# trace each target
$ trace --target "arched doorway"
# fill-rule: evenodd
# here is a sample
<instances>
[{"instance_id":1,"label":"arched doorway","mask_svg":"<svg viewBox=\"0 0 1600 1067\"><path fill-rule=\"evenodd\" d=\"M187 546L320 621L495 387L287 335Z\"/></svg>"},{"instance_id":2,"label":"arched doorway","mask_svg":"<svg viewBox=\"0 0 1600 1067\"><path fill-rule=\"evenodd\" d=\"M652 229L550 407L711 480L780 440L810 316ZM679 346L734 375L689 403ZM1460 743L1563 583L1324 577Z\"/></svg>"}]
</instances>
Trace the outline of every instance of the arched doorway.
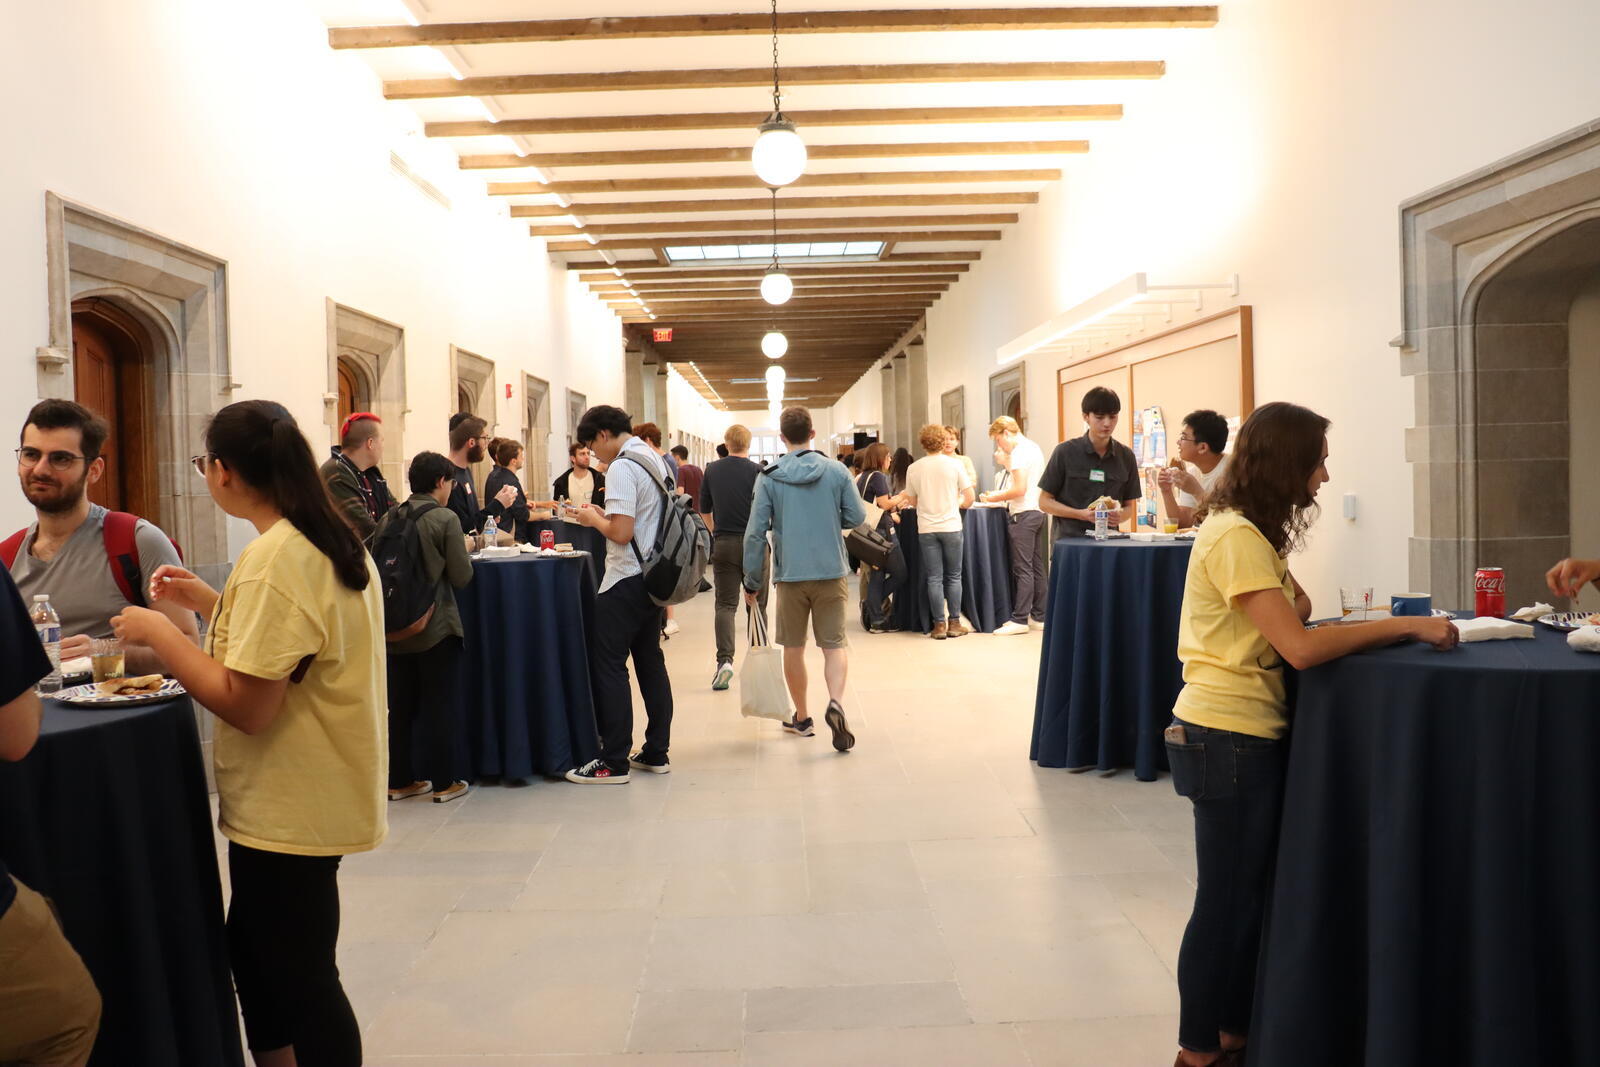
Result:
<instances>
[{"instance_id":1,"label":"arched doorway","mask_svg":"<svg viewBox=\"0 0 1600 1067\"><path fill-rule=\"evenodd\" d=\"M149 332L139 320L117 305L103 298L90 298L72 303L74 395L78 402L105 418L111 429L105 449L106 475L88 491L91 501L113 510L128 511L162 524L157 473L152 378L154 344Z\"/></svg>"},{"instance_id":2,"label":"arched doorway","mask_svg":"<svg viewBox=\"0 0 1600 1067\"><path fill-rule=\"evenodd\" d=\"M338 359L336 372L338 400L338 426L342 427L350 414L360 411L365 412L373 411L373 399L366 373L353 359L342 354Z\"/></svg>"}]
</instances>

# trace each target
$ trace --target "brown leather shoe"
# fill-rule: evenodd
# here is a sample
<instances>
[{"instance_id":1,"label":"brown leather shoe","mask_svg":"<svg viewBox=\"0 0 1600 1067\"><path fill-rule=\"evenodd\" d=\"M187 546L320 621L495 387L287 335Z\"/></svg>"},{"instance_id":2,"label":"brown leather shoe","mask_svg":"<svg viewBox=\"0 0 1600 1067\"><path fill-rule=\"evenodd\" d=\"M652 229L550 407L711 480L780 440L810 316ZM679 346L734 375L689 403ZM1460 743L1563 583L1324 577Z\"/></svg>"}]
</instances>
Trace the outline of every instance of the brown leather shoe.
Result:
<instances>
[{"instance_id":1,"label":"brown leather shoe","mask_svg":"<svg viewBox=\"0 0 1600 1067\"><path fill-rule=\"evenodd\" d=\"M947 636L951 638L955 638L972 633L958 620L950 620L947 629Z\"/></svg>"},{"instance_id":2,"label":"brown leather shoe","mask_svg":"<svg viewBox=\"0 0 1600 1067\"><path fill-rule=\"evenodd\" d=\"M947 623L944 621L939 621L934 626L930 636L936 640L944 640L947 636Z\"/></svg>"}]
</instances>

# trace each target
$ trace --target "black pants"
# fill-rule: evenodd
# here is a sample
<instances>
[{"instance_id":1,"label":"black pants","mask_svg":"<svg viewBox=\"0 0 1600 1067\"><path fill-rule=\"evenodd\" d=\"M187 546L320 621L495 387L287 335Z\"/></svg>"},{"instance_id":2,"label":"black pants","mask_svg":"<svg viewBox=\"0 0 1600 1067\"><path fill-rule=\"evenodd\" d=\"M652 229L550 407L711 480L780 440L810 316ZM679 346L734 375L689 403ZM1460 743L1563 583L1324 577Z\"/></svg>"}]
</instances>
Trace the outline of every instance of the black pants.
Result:
<instances>
[{"instance_id":1,"label":"black pants","mask_svg":"<svg viewBox=\"0 0 1600 1067\"><path fill-rule=\"evenodd\" d=\"M1031 621L1044 622L1048 588L1044 547L1041 539L1045 517L1040 511L1025 511L1010 517L1008 528L1010 554L1013 582L1013 610L1011 621L1022 625Z\"/></svg>"},{"instance_id":2,"label":"black pants","mask_svg":"<svg viewBox=\"0 0 1600 1067\"><path fill-rule=\"evenodd\" d=\"M668 754L673 713L673 696L660 641L664 611L647 596L642 576L635 575L624 579L596 598L593 645L590 668L602 760L614 770L626 770L633 733L633 712L627 660L632 657L645 707L647 722L643 752L656 757Z\"/></svg>"},{"instance_id":3,"label":"black pants","mask_svg":"<svg viewBox=\"0 0 1600 1067\"><path fill-rule=\"evenodd\" d=\"M341 984L335 960L340 916L337 871L342 856L310 857L261 851L230 842L228 856L232 895L227 921L229 951L249 1049L266 1052L293 1045L299 1067L358 1067L362 1061L360 1029Z\"/></svg>"},{"instance_id":4,"label":"black pants","mask_svg":"<svg viewBox=\"0 0 1600 1067\"><path fill-rule=\"evenodd\" d=\"M446 790L456 780L465 778L456 740L455 726L459 715L463 645L461 638L450 636L424 652L404 654L390 652L387 662L389 702L389 788L400 789L420 780L431 781L434 791ZM417 743L420 739L422 755L417 759Z\"/></svg>"},{"instance_id":5,"label":"black pants","mask_svg":"<svg viewBox=\"0 0 1600 1067\"><path fill-rule=\"evenodd\" d=\"M907 568L901 545L897 536L890 534L893 539L893 547L882 568L873 568L869 576L866 603L867 626L883 626L890 622L885 611L885 600L901 588L907 575Z\"/></svg>"},{"instance_id":6,"label":"black pants","mask_svg":"<svg viewBox=\"0 0 1600 1067\"><path fill-rule=\"evenodd\" d=\"M1193 912L1180 947L1178 978L1181 1005L1179 1043L1188 1050L1205 1053L1220 1050L1219 1031L1248 1036L1266 899L1269 893L1281 811L1285 755L1285 742L1183 723L1188 744L1166 744L1175 789L1193 801L1197 858L1197 887Z\"/></svg>"}]
</instances>

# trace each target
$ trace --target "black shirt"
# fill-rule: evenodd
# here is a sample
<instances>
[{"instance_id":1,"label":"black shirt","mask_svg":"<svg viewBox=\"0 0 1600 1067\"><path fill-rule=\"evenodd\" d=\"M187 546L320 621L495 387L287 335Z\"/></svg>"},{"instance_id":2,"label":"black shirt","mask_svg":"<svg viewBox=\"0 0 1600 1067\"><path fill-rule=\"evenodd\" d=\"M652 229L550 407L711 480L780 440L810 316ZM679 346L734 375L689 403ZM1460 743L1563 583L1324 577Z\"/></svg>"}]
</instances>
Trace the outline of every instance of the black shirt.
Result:
<instances>
[{"instance_id":1,"label":"black shirt","mask_svg":"<svg viewBox=\"0 0 1600 1067\"><path fill-rule=\"evenodd\" d=\"M893 496L889 475L878 471L856 476L857 488L864 500L875 502L882 496ZM892 536L894 532L894 524L891 511L885 509L877 528L881 533Z\"/></svg>"},{"instance_id":2,"label":"black shirt","mask_svg":"<svg viewBox=\"0 0 1600 1067\"><path fill-rule=\"evenodd\" d=\"M704 470L699 493L699 511L703 514L712 514L716 537L731 536L742 537L748 524L757 478L762 469L761 465L746 457L730 456L710 462Z\"/></svg>"},{"instance_id":3,"label":"black shirt","mask_svg":"<svg viewBox=\"0 0 1600 1067\"><path fill-rule=\"evenodd\" d=\"M0 707L21 696L41 678L50 673L51 666L21 597L7 569L0 565L0 621L0 674ZM0 860L0 916L8 910L15 898L15 886L2 860Z\"/></svg>"},{"instance_id":4,"label":"black shirt","mask_svg":"<svg viewBox=\"0 0 1600 1067\"><path fill-rule=\"evenodd\" d=\"M496 466L487 477L484 493L486 501L482 511L483 516L494 516L500 531L512 534L518 543L532 542L530 519L530 511L526 495L517 475L506 467ZM509 507L502 507L495 498L505 485L514 486L517 497Z\"/></svg>"},{"instance_id":5,"label":"black shirt","mask_svg":"<svg viewBox=\"0 0 1600 1067\"><path fill-rule=\"evenodd\" d=\"M464 533L478 533L482 524L480 508L473 483L472 473L469 468L455 467L453 466L453 485L448 501L448 508L456 514Z\"/></svg>"},{"instance_id":6,"label":"black shirt","mask_svg":"<svg viewBox=\"0 0 1600 1067\"><path fill-rule=\"evenodd\" d=\"M1039 490L1050 493L1057 502L1072 508L1086 508L1101 496L1110 496L1121 504L1142 497L1142 485L1136 457L1130 448L1113 439L1103 458L1095 449L1087 433L1081 437L1062 442L1054 449L1039 480ZM1093 523L1057 517L1055 521L1055 536L1079 535L1092 531Z\"/></svg>"}]
</instances>

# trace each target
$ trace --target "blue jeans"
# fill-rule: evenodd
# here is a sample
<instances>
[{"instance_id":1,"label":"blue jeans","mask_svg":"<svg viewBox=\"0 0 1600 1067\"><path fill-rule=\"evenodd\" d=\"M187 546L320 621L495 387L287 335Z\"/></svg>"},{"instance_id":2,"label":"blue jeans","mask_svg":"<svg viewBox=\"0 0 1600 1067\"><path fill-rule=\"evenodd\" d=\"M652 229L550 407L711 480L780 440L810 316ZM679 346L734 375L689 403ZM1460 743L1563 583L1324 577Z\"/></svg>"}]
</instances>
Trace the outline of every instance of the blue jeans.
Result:
<instances>
[{"instance_id":1,"label":"blue jeans","mask_svg":"<svg viewBox=\"0 0 1600 1067\"><path fill-rule=\"evenodd\" d=\"M944 533L918 533L930 612L934 624L960 617L962 593L962 558L963 534L959 531Z\"/></svg>"},{"instance_id":2,"label":"blue jeans","mask_svg":"<svg viewBox=\"0 0 1600 1067\"><path fill-rule=\"evenodd\" d=\"M1220 1050L1219 1031L1248 1036L1265 905L1270 889L1281 812L1286 742L1175 721L1187 734L1187 744L1166 743L1174 788L1193 803L1197 860L1197 886L1193 911L1182 941L1178 965L1181 1047L1201 1053Z\"/></svg>"}]
</instances>

